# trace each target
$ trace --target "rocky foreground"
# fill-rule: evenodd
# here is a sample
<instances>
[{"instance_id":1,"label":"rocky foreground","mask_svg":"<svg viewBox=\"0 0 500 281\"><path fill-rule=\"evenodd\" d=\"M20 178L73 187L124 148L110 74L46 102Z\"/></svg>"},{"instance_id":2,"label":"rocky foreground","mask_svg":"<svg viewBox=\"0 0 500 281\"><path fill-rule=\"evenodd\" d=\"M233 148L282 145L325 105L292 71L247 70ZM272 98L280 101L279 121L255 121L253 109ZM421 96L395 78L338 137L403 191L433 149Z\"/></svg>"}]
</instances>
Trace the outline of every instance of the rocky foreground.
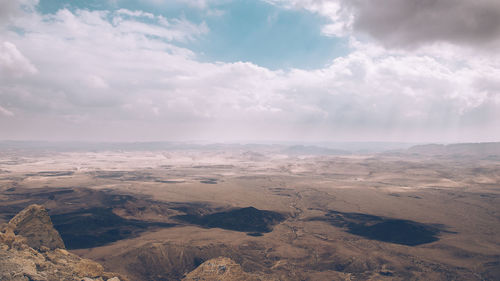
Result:
<instances>
[{"instance_id":1,"label":"rocky foreground","mask_svg":"<svg viewBox=\"0 0 500 281\"><path fill-rule=\"evenodd\" d=\"M102 265L89 259L84 259L67 251L59 233L54 229L50 218L46 209L39 205L31 205L19 213L6 224L0 226L0 281L51 281L55 280L76 281L129 281L126 277L116 273L105 272ZM206 261L193 271L186 275L183 280L187 281L202 280L234 281L247 280L256 281L273 280L244 272L239 264L228 258L221 257Z\"/></svg>"},{"instance_id":2,"label":"rocky foreground","mask_svg":"<svg viewBox=\"0 0 500 281\"><path fill-rule=\"evenodd\" d=\"M105 281L123 281L128 280L118 274L106 272L100 264L90 260L81 258L65 250L64 243L59 234L53 227L47 211L41 205L31 205L12 218L9 223L2 225L0 229L0 280L9 281L22 281L27 280L40 281L51 280Z\"/></svg>"}]
</instances>

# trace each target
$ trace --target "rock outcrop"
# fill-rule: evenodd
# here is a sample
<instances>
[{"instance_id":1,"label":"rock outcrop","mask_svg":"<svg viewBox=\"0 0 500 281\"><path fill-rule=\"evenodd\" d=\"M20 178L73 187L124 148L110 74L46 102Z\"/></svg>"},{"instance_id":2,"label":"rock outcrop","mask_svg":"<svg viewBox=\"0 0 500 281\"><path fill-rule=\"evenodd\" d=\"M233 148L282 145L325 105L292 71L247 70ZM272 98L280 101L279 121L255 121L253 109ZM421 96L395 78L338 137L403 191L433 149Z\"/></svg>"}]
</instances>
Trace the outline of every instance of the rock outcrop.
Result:
<instances>
[{"instance_id":1,"label":"rock outcrop","mask_svg":"<svg viewBox=\"0 0 500 281\"><path fill-rule=\"evenodd\" d=\"M8 223L0 227L0 281L26 281L30 280L39 281L59 280L78 281L102 281L106 280L113 281L126 280L125 278L116 274L105 272L100 264L90 260L81 258L65 250L64 244L58 232L53 227L48 212L40 205L31 205L19 213Z\"/></svg>"},{"instance_id":2,"label":"rock outcrop","mask_svg":"<svg viewBox=\"0 0 500 281\"><path fill-rule=\"evenodd\" d=\"M39 205L34 204L23 210L13 218L12 218L8 224L15 234L23 236L26 240L28 245L36 250L40 250L42 246L52 250L59 248L64 249L65 247L64 243L58 232L54 229L49 215L46 209Z\"/></svg>"},{"instance_id":3,"label":"rock outcrop","mask_svg":"<svg viewBox=\"0 0 500 281\"><path fill-rule=\"evenodd\" d=\"M268 281L275 280L266 277L252 274L243 271L240 265L228 258L222 257L218 257L220 258L211 259L203 263L193 271L186 275L183 281L252 281Z\"/></svg>"}]
</instances>

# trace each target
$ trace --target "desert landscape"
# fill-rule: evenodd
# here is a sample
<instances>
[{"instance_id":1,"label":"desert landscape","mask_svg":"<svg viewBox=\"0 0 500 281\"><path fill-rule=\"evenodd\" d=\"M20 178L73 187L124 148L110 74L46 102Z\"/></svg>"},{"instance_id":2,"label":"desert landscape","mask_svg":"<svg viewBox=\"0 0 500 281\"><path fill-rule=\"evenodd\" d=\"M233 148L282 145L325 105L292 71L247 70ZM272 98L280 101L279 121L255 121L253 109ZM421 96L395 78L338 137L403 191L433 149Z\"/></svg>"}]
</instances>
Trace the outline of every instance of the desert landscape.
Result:
<instances>
[{"instance_id":1,"label":"desert landscape","mask_svg":"<svg viewBox=\"0 0 500 281\"><path fill-rule=\"evenodd\" d=\"M500 41L500 0L84 0L0 0L0 281L324 281L405 280L418 281L500 281Z\"/></svg>"},{"instance_id":2,"label":"desert landscape","mask_svg":"<svg viewBox=\"0 0 500 281\"><path fill-rule=\"evenodd\" d=\"M73 254L101 263L106 271L116 272L132 280L212 280L193 275L204 271L196 268L207 261L219 258L229 264L241 266L241 274L249 274L258 280L500 280L500 143L444 145L421 145L408 148L373 152L360 152L303 145L147 145L114 149L109 147L77 148L35 147L4 142L0 154L0 221L5 223L27 206L38 203L46 208L67 249Z\"/></svg>"}]
</instances>

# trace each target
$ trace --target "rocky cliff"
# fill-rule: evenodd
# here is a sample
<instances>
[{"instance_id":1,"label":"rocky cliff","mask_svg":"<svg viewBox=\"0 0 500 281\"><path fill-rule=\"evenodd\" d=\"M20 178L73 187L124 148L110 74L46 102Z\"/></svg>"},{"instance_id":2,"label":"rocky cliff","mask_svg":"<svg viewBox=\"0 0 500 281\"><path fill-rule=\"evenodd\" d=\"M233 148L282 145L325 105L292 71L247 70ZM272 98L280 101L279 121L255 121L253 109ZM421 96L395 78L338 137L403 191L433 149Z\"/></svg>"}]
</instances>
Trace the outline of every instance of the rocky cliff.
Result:
<instances>
[{"instance_id":1,"label":"rocky cliff","mask_svg":"<svg viewBox=\"0 0 500 281\"><path fill-rule=\"evenodd\" d=\"M40 205L31 205L22 211L8 222L0 227L0 280L7 281L26 281L30 280L39 281L65 280L70 281L77 280L92 281L90 280L111 281L127 280L121 275L105 272L101 265L93 261L81 258L65 250L65 246L59 234L53 227L48 212Z\"/></svg>"}]
</instances>

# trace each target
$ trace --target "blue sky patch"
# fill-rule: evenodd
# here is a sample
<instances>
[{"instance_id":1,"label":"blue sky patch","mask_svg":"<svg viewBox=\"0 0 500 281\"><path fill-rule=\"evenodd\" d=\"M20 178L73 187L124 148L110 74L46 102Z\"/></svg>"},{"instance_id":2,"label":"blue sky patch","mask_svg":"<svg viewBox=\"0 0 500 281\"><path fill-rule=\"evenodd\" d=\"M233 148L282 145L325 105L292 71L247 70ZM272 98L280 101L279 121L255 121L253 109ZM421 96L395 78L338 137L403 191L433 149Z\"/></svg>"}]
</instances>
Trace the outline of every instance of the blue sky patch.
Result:
<instances>
[{"instance_id":1,"label":"blue sky patch","mask_svg":"<svg viewBox=\"0 0 500 281\"><path fill-rule=\"evenodd\" d=\"M40 0L39 10L44 13L53 13L62 8L70 9L107 10L127 9L132 10L140 10L169 18L178 18L183 17L197 24L205 22L211 31L189 42L175 44L189 49L196 53L199 61L211 62L216 61L229 62L244 61L249 62L272 69L285 69L294 68L311 69L323 67L331 62L334 58L345 55L349 52L347 39L324 36L321 32L322 27L328 20L304 10L284 9L267 3L263 1L249 0L225 1L212 5L207 9L200 9L178 1L166 1L162 4L145 1L122 0L114 1L91 0L73 1L51 0Z\"/></svg>"}]
</instances>

